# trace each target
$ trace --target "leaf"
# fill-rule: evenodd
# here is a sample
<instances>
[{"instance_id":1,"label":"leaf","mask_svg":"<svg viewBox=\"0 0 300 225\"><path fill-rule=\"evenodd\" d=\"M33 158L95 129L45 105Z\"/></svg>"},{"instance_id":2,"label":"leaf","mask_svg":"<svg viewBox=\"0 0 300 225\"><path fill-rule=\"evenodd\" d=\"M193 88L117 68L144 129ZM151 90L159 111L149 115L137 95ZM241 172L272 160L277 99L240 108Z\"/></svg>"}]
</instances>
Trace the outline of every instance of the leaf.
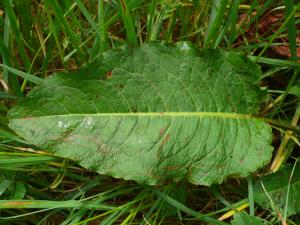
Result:
<instances>
[{"instance_id":1,"label":"leaf","mask_svg":"<svg viewBox=\"0 0 300 225\"><path fill-rule=\"evenodd\" d=\"M95 62L74 74L58 74L51 76L35 88L9 112L11 118L9 126L29 142L58 156L72 159L84 167L95 170L99 173L152 185L172 181L187 180L195 184L209 185L222 182L229 176L246 176L263 166L270 160L273 148L270 144L272 139L271 128L264 120L253 116L259 109L260 103L264 100L266 93L259 90L258 81L261 74L259 67L237 53L230 53L219 50L205 50L197 51L186 43L182 43L175 46L167 46L160 44L146 44L139 48L114 50L105 53Z\"/></svg>"},{"instance_id":2,"label":"leaf","mask_svg":"<svg viewBox=\"0 0 300 225\"><path fill-rule=\"evenodd\" d=\"M14 187L14 189L12 191L11 198L9 199L23 199L26 193L26 188L24 184L25 183L19 182L15 182Z\"/></svg>"},{"instance_id":3,"label":"leaf","mask_svg":"<svg viewBox=\"0 0 300 225\"><path fill-rule=\"evenodd\" d=\"M287 205L287 216L289 216L300 212L300 164L298 163L295 168L292 174L293 166L291 165L287 166L283 169L273 174L265 176L258 180L254 186L254 200L263 208L272 210L272 206L271 199L274 204L275 208L283 215L285 214L285 208ZM289 184L289 180L292 175L291 181ZM264 186L267 193L264 191L263 186Z\"/></svg>"},{"instance_id":4,"label":"leaf","mask_svg":"<svg viewBox=\"0 0 300 225\"><path fill-rule=\"evenodd\" d=\"M247 213L244 211L234 215L234 218L231 223L233 225L267 225L260 218L253 216L252 216Z\"/></svg>"}]
</instances>

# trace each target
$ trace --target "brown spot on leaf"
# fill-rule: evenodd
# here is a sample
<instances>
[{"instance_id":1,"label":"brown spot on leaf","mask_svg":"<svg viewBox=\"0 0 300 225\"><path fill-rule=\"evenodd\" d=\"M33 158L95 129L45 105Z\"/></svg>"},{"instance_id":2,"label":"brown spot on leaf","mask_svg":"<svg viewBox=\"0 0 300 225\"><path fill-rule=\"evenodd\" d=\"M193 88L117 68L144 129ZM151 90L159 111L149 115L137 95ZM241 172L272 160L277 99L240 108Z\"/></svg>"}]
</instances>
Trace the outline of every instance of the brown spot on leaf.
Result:
<instances>
[{"instance_id":1,"label":"brown spot on leaf","mask_svg":"<svg viewBox=\"0 0 300 225\"><path fill-rule=\"evenodd\" d=\"M177 170L183 167L185 165L175 165L173 166L169 166L162 168L165 170L167 170L172 171Z\"/></svg>"},{"instance_id":2,"label":"brown spot on leaf","mask_svg":"<svg viewBox=\"0 0 300 225\"><path fill-rule=\"evenodd\" d=\"M97 146L97 150L104 156L111 155L112 151L111 150L108 146L104 144L101 144Z\"/></svg>"},{"instance_id":3,"label":"brown spot on leaf","mask_svg":"<svg viewBox=\"0 0 300 225\"><path fill-rule=\"evenodd\" d=\"M106 78L109 79L113 78L112 77L112 71L108 71L106 74Z\"/></svg>"},{"instance_id":4,"label":"brown spot on leaf","mask_svg":"<svg viewBox=\"0 0 300 225\"><path fill-rule=\"evenodd\" d=\"M168 133L165 138L163 140L163 145L167 143L170 139L170 135Z\"/></svg>"},{"instance_id":5,"label":"brown spot on leaf","mask_svg":"<svg viewBox=\"0 0 300 225\"><path fill-rule=\"evenodd\" d=\"M165 128L161 128L159 131L160 136L162 136L164 134L165 130Z\"/></svg>"},{"instance_id":6,"label":"brown spot on leaf","mask_svg":"<svg viewBox=\"0 0 300 225\"><path fill-rule=\"evenodd\" d=\"M33 118L34 117L30 116L27 116L22 119L29 120Z\"/></svg>"}]
</instances>

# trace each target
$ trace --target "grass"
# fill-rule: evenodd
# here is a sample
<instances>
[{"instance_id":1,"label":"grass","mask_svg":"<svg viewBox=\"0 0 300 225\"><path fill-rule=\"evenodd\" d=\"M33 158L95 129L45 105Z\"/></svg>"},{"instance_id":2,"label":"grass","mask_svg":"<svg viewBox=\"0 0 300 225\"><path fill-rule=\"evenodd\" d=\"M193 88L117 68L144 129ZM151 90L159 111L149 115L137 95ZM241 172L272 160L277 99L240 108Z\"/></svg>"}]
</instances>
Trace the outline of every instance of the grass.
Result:
<instances>
[{"instance_id":1,"label":"grass","mask_svg":"<svg viewBox=\"0 0 300 225\"><path fill-rule=\"evenodd\" d=\"M262 66L264 72L262 82L269 89L269 99L262 109L263 117L282 123L281 131L274 130L274 147L278 150L271 164L271 170L275 171L288 162L292 162L299 156L297 143L299 134L293 127L297 126L299 118L299 104L297 99L289 94L291 89L298 81L300 64L297 57L300 17L300 4L293 0L279 1L244 1L216 0L212 1L162 0L143 1L139 0L94 1L76 0L56 1L4 0L0 4L0 33L1 75L0 110L1 114L0 145L0 224L14 225L19 224L77 224L204 224L228 224L237 210L249 210L250 214L266 219L271 224L282 224L282 220L274 213L265 210L254 204L253 197L252 177L239 180L234 179L212 188L194 186L190 184L169 184L157 187L142 186L133 182L114 179L85 170L72 162L56 157L50 156L21 139L8 128L6 113L18 98L22 98L37 84L57 70L75 70L82 65L91 61L106 50L124 45L137 46L150 41L164 41L169 43L181 41L189 41L200 48L221 48L241 52ZM287 46L291 54L287 56L278 53L278 46ZM278 17L276 21L262 27L270 14ZM299 224L296 217L284 218L288 224Z\"/></svg>"}]
</instances>

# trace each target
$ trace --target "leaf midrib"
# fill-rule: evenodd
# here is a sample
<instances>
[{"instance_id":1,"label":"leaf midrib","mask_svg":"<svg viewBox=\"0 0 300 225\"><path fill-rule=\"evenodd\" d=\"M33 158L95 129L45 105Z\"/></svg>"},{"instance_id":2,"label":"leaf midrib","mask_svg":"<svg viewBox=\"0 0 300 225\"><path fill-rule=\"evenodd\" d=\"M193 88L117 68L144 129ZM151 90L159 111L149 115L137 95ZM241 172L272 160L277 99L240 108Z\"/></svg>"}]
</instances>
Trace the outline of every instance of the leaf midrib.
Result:
<instances>
[{"instance_id":1,"label":"leaf midrib","mask_svg":"<svg viewBox=\"0 0 300 225\"><path fill-rule=\"evenodd\" d=\"M42 118L63 117L82 116L89 117L114 116L135 117L145 117L149 116L154 117L214 117L225 118L246 119L261 119L249 114L228 113L220 112L139 112L135 113L131 112L123 112L121 113L93 113L67 114L63 114L44 116L31 116L19 118L13 118L13 120L24 119Z\"/></svg>"}]
</instances>

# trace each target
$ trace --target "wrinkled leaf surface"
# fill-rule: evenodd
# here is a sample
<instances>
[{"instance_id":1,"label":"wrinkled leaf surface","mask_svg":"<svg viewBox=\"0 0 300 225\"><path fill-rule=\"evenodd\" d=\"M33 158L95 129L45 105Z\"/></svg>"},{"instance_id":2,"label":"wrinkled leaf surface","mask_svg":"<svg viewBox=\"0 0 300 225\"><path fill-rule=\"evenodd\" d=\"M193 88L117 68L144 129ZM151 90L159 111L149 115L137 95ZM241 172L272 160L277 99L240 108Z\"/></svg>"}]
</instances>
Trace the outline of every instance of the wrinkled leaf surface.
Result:
<instances>
[{"instance_id":1,"label":"wrinkled leaf surface","mask_svg":"<svg viewBox=\"0 0 300 225\"><path fill-rule=\"evenodd\" d=\"M204 50L198 51L184 43L176 46L167 46L159 44L148 44L136 49L123 49L106 52L94 63L86 66L78 72L69 74L58 74L51 76L31 91L26 98L10 111L10 127L28 141L58 156L72 159L84 167L113 177L135 180L140 183L155 184L172 181L187 180L196 184L209 185L222 182L227 176L246 176L266 164L270 159L273 148L270 145L272 137L270 127L262 120L253 116L258 112L260 104L265 99L265 93L260 91L258 83L261 72L258 66L236 53L229 53L218 50Z\"/></svg>"}]
</instances>

